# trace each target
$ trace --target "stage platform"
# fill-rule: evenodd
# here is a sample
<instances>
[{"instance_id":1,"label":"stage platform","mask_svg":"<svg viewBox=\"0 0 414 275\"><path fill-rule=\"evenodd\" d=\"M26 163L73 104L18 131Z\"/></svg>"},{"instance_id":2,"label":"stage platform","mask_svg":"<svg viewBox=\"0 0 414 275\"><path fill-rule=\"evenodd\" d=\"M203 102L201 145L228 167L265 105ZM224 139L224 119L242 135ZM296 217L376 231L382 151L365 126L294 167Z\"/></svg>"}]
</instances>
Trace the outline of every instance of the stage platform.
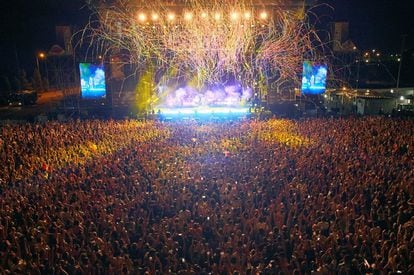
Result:
<instances>
[{"instance_id":1,"label":"stage platform","mask_svg":"<svg viewBox=\"0 0 414 275\"><path fill-rule=\"evenodd\" d=\"M168 120L171 119L225 119L248 118L251 114L251 107L234 107L213 106L192 107L176 108L160 107L162 106L154 108L154 114L160 118Z\"/></svg>"}]
</instances>

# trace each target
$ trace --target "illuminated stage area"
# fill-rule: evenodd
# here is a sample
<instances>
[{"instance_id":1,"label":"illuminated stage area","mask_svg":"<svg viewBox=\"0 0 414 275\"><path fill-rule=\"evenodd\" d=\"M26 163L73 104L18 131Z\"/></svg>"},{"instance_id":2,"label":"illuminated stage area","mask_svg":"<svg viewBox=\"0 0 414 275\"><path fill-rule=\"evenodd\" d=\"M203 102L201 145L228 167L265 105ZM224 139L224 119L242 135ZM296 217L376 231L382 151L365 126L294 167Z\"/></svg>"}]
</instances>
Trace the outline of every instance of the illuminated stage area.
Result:
<instances>
[{"instance_id":1,"label":"illuminated stage area","mask_svg":"<svg viewBox=\"0 0 414 275\"><path fill-rule=\"evenodd\" d=\"M305 53L307 59L317 61L319 56L317 49L322 49L316 31L307 21L305 11L301 9L295 12L287 8L283 1L272 1L270 5L256 4L251 0L240 0L236 1L220 0L211 1L205 0L180 1L183 6L174 6L175 1L154 0L150 1L132 1L116 0L112 1L96 1L103 4L90 5L94 13L93 19L82 32L82 44L89 46L91 53L97 53L104 60L110 60L110 64L117 68L127 67L119 73L119 81L129 78L138 81L133 89L136 93L135 106L139 113L143 114L163 108L165 113L184 114L198 114L202 113L217 114L243 113L255 98L251 97L257 93L261 96L273 91L273 87L283 90L285 86L296 86L300 84L302 67ZM320 84L318 75L309 70L305 83L311 88L316 84ZM227 107L227 109L220 108L214 111L206 111L199 106ZM139 2L143 4L130 5L129 2ZM124 73L131 72L131 78Z\"/></svg>"},{"instance_id":2,"label":"illuminated stage area","mask_svg":"<svg viewBox=\"0 0 414 275\"><path fill-rule=\"evenodd\" d=\"M173 90L159 88L159 96L162 102L160 105L170 108L192 107L213 106L223 106L231 108L245 106L249 100L251 100L253 96L253 92L251 88L247 87L243 87L240 83L236 83L231 85L216 84L209 87L205 87L201 89L197 89L190 86L181 87L177 89ZM200 109L206 109L205 107Z\"/></svg>"},{"instance_id":3,"label":"illuminated stage area","mask_svg":"<svg viewBox=\"0 0 414 275\"><path fill-rule=\"evenodd\" d=\"M177 88L168 89L161 86L158 87L158 96L160 100L159 104L154 108L154 112L161 118L201 118L205 119L212 118L229 118L244 117L250 112L250 108L253 92L250 87L244 87L239 83L231 84L218 84L206 86L199 89L187 85Z\"/></svg>"},{"instance_id":4,"label":"illuminated stage area","mask_svg":"<svg viewBox=\"0 0 414 275\"><path fill-rule=\"evenodd\" d=\"M160 107L155 110L160 118L165 119L176 119L199 118L210 119L219 118L224 118L222 119L231 118L244 118L250 115L251 108L247 107L221 107L201 106L199 107L190 107L176 108Z\"/></svg>"},{"instance_id":5,"label":"illuminated stage area","mask_svg":"<svg viewBox=\"0 0 414 275\"><path fill-rule=\"evenodd\" d=\"M267 95L278 93L274 98L285 97L290 99L290 89L299 86L302 80L306 89L313 93L319 93L323 91L327 68L320 58L320 52L324 48L313 26L308 23L306 12L303 8L295 12L287 8L283 1L271 1L271 5L256 4L251 0L230 1L226 0L200 0L182 1L183 6L178 7L174 6L174 1L168 1L168 6L163 0L141 1L143 5L128 5L133 1L115 0L105 4L90 5L98 22L91 21L82 32L82 44L89 45L91 53L96 53L116 68L123 68L116 78L121 82L119 96L125 88L135 93L133 109L140 115L150 114L172 117L192 117L196 116L213 117L239 117L249 113L249 106L260 107L260 102L267 101ZM301 79L301 72L306 69L305 78ZM307 66L303 66L304 58L309 61ZM123 85L126 80L131 81L130 85ZM128 77L125 72L131 73Z\"/></svg>"}]
</instances>

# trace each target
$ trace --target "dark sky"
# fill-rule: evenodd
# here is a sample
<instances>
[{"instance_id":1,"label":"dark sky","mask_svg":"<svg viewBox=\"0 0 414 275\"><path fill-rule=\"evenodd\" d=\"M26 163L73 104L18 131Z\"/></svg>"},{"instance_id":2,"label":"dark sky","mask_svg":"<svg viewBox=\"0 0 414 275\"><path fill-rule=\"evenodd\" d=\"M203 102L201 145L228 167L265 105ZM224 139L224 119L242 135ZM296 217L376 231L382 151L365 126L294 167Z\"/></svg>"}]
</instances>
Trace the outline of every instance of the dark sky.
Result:
<instances>
[{"instance_id":1,"label":"dark sky","mask_svg":"<svg viewBox=\"0 0 414 275\"><path fill-rule=\"evenodd\" d=\"M400 52L401 46L402 35L406 34L406 48L414 48L414 1L410 0L326 0L325 2L329 4L334 8L330 13L331 17L335 20L340 20L349 21L350 25L350 37L360 49L378 49L387 52Z\"/></svg>"},{"instance_id":2,"label":"dark sky","mask_svg":"<svg viewBox=\"0 0 414 275\"><path fill-rule=\"evenodd\" d=\"M86 23L89 10L85 6L85 0L9 0L2 3L0 11L0 59L0 73L15 67L16 63L16 52L21 66L33 68L35 61L35 51L46 50L54 43L55 37L54 31L55 25L64 24L70 24L82 27ZM414 13L409 0L324 0L318 2L324 2L332 6L332 8L315 8L321 21L326 22L337 20L350 21L350 37L360 49L376 49L386 52L399 52L401 47L401 34L408 34L406 48L414 48Z\"/></svg>"}]
</instances>

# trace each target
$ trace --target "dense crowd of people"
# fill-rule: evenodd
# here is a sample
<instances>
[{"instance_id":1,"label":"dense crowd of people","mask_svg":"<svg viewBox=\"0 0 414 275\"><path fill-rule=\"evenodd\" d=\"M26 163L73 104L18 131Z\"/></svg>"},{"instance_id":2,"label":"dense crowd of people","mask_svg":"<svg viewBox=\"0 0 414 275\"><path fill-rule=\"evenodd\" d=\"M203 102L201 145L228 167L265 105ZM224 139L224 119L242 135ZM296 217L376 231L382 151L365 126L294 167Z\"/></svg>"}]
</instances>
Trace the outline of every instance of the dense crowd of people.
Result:
<instances>
[{"instance_id":1,"label":"dense crowd of people","mask_svg":"<svg viewBox=\"0 0 414 275\"><path fill-rule=\"evenodd\" d=\"M311 119L296 121L273 119L266 121L247 120L221 123L134 121L75 121L63 123L0 125L0 269L0 274L232 274L351 274L414 273L414 121L376 117L367 118Z\"/></svg>"}]
</instances>

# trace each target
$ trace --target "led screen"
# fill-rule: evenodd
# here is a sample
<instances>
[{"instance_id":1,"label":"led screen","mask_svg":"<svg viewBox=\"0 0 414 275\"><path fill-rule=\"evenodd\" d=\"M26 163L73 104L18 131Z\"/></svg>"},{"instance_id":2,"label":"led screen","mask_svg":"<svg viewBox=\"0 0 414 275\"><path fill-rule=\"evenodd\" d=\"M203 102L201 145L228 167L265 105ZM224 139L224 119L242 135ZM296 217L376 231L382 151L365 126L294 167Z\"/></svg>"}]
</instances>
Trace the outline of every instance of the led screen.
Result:
<instances>
[{"instance_id":1,"label":"led screen","mask_svg":"<svg viewBox=\"0 0 414 275\"><path fill-rule=\"evenodd\" d=\"M102 64L100 65L88 63L80 63L79 66L80 70L81 92L81 97L85 99L101 99L106 97L106 93L105 74L104 68Z\"/></svg>"},{"instance_id":2,"label":"led screen","mask_svg":"<svg viewBox=\"0 0 414 275\"><path fill-rule=\"evenodd\" d=\"M321 64L310 61L304 61L303 67L302 88L302 94L320 94L324 93L326 89L327 67L325 64Z\"/></svg>"}]
</instances>

